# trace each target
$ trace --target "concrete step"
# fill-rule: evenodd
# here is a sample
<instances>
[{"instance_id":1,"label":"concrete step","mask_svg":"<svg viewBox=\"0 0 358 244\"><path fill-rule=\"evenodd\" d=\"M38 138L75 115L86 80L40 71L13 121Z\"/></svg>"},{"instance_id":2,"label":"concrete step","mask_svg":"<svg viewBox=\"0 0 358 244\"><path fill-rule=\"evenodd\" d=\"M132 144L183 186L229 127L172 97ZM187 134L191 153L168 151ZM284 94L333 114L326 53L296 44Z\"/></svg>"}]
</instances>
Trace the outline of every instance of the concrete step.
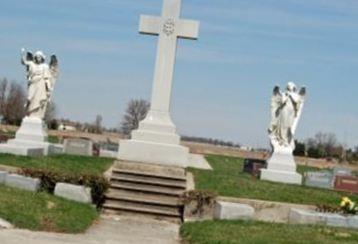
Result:
<instances>
[{"instance_id":1,"label":"concrete step","mask_svg":"<svg viewBox=\"0 0 358 244\"><path fill-rule=\"evenodd\" d=\"M120 201L107 200L103 207L110 210L125 211L139 213L144 213L157 215L175 217L181 217L181 213L180 208L172 207L154 206L150 206L137 203L129 203Z\"/></svg>"},{"instance_id":2,"label":"concrete step","mask_svg":"<svg viewBox=\"0 0 358 244\"><path fill-rule=\"evenodd\" d=\"M147 176L151 176L159 178L169 179L186 180L186 172L184 168L176 167L163 166L150 164L146 164L134 162L124 161L117 161L117 162L114 168L113 173L120 173L120 172L128 174L140 175Z\"/></svg>"},{"instance_id":3,"label":"concrete step","mask_svg":"<svg viewBox=\"0 0 358 244\"><path fill-rule=\"evenodd\" d=\"M111 176L111 181L115 183L116 182L128 182L144 184L148 185L163 186L171 187L173 188L186 189L186 181L180 180L166 179L160 178L156 178L152 176L135 175L131 174L120 173L116 173Z\"/></svg>"},{"instance_id":4,"label":"concrete step","mask_svg":"<svg viewBox=\"0 0 358 244\"><path fill-rule=\"evenodd\" d=\"M172 196L178 196L178 197L185 191L178 189L174 189L170 187L159 186L145 185L136 183L126 182L120 182L116 183L112 182L110 186L110 189L119 189L132 191L137 192L149 193L156 194Z\"/></svg>"},{"instance_id":5,"label":"concrete step","mask_svg":"<svg viewBox=\"0 0 358 244\"><path fill-rule=\"evenodd\" d=\"M131 217L135 216L138 218L148 218L157 220L170 222L178 224L182 224L182 220L180 217L174 216L169 216L154 214L150 213L134 212L123 210L105 209L105 208L101 211L105 214L111 215L126 216L131 216Z\"/></svg>"},{"instance_id":6,"label":"concrete step","mask_svg":"<svg viewBox=\"0 0 358 244\"><path fill-rule=\"evenodd\" d=\"M183 205L180 201L180 196L186 189L186 173L185 169L181 168L131 162L123 161L118 161L113 169L110 179L110 188L106 195L106 200L103 207L104 211L122 215L145 215L159 219L168 219L178 221L182 220Z\"/></svg>"},{"instance_id":7,"label":"concrete step","mask_svg":"<svg viewBox=\"0 0 358 244\"><path fill-rule=\"evenodd\" d=\"M145 193L135 192L124 190L114 190L112 189L107 192L105 196L107 200L122 201L138 203L153 205L168 206L174 207L178 207L182 206L182 202L181 204L179 197L169 196L164 196L155 194Z\"/></svg>"}]
</instances>

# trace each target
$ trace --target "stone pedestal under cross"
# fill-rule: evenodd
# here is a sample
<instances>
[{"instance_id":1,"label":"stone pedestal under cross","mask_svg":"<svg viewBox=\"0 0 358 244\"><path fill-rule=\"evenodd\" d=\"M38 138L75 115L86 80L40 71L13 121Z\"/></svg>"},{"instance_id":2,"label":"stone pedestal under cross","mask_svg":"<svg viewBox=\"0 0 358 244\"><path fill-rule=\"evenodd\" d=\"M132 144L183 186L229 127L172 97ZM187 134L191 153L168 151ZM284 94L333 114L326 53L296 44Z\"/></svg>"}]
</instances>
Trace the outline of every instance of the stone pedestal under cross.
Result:
<instances>
[{"instance_id":1,"label":"stone pedestal under cross","mask_svg":"<svg viewBox=\"0 0 358 244\"><path fill-rule=\"evenodd\" d=\"M159 35L157 54L152 94L151 107L147 116L140 124L138 130L132 131L132 140L124 140L120 142L120 146L119 159L185 167L187 166L189 158L189 149L180 145L180 137L176 133L176 129L170 117L170 108L172 84L178 38L193 39L197 39L199 30L199 22L195 21L180 19L181 4L181 0L164 0L162 15L161 17L147 16L141 16L140 21L140 33L154 35Z\"/></svg>"}]
</instances>

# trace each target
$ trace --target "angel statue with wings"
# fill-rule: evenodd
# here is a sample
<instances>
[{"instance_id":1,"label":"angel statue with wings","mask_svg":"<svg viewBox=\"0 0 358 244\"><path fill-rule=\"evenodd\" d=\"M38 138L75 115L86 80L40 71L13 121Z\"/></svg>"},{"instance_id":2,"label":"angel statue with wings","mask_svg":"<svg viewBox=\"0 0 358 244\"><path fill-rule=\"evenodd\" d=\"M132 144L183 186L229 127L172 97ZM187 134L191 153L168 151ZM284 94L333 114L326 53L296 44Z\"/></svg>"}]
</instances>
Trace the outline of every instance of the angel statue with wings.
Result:
<instances>
[{"instance_id":1,"label":"angel statue with wings","mask_svg":"<svg viewBox=\"0 0 358 244\"><path fill-rule=\"evenodd\" d=\"M274 89L273 94L271 101L271 122L269 130L269 136L274 150L280 147L289 148L293 151L295 148L294 137L298 122L300 118L302 111L305 99L306 92L306 88L304 87L299 90L293 82L289 82L286 89L284 93L281 92L279 87L277 85Z\"/></svg>"},{"instance_id":2,"label":"angel statue with wings","mask_svg":"<svg viewBox=\"0 0 358 244\"><path fill-rule=\"evenodd\" d=\"M45 114L47 106L50 101L52 92L53 92L55 83L59 73L57 57L54 55L51 56L49 64L45 63L45 55L40 51L35 52L34 54L30 52L26 52L25 49L22 49L22 64L26 66L27 71L28 89L28 93L27 100L26 104L27 116L37 118L44 119Z\"/></svg>"}]
</instances>

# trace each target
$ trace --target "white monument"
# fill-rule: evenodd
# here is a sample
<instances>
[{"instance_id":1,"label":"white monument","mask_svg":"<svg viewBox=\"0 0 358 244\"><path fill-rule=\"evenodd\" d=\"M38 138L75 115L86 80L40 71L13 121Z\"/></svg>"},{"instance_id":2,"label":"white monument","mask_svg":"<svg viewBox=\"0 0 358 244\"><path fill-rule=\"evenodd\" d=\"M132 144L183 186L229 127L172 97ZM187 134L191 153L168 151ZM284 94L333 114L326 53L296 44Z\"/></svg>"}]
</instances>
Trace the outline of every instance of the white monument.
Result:
<instances>
[{"instance_id":1,"label":"white monument","mask_svg":"<svg viewBox=\"0 0 358 244\"><path fill-rule=\"evenodd\" d=\"M294 136L302 111L305 99L306 92L306 88L302 87L299 91L293 82L289 82L284 93L281 93L279 86L274 88L271 104L271 122L269 130L269 136L272 148L272 154L267 163L267 169L261 169L261 179L270 181L294 184L302 184L302 176L295 171L297 167L293 156L293 152L295 148Z\"/></svg>"},{"instance_id":2,"label":"white monument","mask_svg":"<svg viewBox=\"0 0 358 244\"><path fill-rule=\"evenodd\" d=\"M27 111L26 116L23 120L20 128L16 133L15 139L9 141L5 144L0 144L0 152L21 155L47 155L50 145L47 141L47 135L46 126L44 122L44 118L47 106L50 101L51 97L58 74L58 64L56 56L52 54L50 64L45 63L45 55L40 51L38 51L33 54L22 49L22 64L26 66L28 85L28 92L27 101L25 105Z\"/></svg>"},{"instance_id":3,"label":"white monument","mask_svg":"<svg viewBox=\"0 0 358 244\"><path fill-rule=\"evenodd\" d=\"M188 165L189 155L189 149L180 145L180 136L176 134L176 129L170 117L170 107L172 83L174 71L177 44L178 38L191 39L197 39L199 30L199 22L180 19L181 4L181 0L164 0L162 15L161 17L141 16L140 21L140 33L154 35L159 35L159 39L152 94L151 107L147 116L140 124L138 130L133 131L131 140L121 140L118 159L125 160L176 166L185 167Z\"/></svg>"}]
</instances>

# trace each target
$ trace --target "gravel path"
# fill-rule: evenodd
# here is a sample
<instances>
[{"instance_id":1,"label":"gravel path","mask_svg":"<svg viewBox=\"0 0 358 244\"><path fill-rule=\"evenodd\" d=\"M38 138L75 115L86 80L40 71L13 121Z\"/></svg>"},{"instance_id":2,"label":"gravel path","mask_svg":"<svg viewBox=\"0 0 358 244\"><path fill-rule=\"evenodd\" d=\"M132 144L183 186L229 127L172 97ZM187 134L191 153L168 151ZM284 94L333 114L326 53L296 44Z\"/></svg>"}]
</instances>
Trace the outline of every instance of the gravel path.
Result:
<instances>
[{"instance_id":1,"label":"gravel path","mask_svg":"<svg viewBox=\"0 0 358 244\"><path fill-rule=\"evenodd\" d=\"M73 235L39 232L34 232L26 230L13 229L5 230L0 230L0 243L3 244L65 244L108 244L128 243L133 244L152 244L176 244L180 243L179 238L179 225L177 224L165 222L143 218L102 216L98 223L94 224L86 233Z\"/></svg>"}]
</instances>

